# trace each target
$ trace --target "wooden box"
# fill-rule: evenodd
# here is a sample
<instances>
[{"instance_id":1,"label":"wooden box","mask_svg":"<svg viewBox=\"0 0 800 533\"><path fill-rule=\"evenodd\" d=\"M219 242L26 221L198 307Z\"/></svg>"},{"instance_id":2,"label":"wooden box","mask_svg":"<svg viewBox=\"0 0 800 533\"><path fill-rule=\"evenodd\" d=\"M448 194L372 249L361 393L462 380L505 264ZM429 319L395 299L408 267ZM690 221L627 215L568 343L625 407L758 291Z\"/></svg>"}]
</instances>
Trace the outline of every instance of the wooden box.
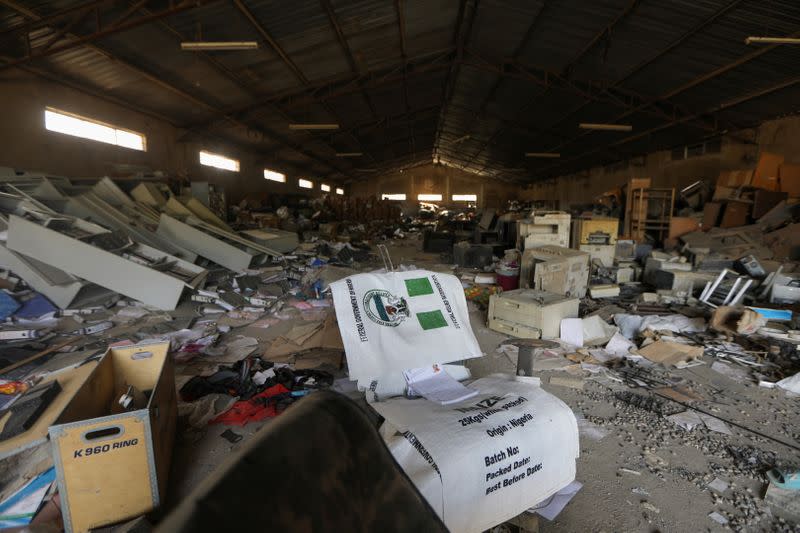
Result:
<instances>
[{"instance_id":1,"label":"wooden box","mask_svg":"<svg viewBox=\"0 0 800 533\"><path fill-rule=\"evenodd\" d=\"M177 402L173 362L168 353L169 342L153 342L110 348L49 430L66 531L83 531L135 517L152 510L161 502L166 489L177 418ZM118 398L132 385L147 397L146 406L127 412L117 405Z\"/></svg>"}]
</instances>

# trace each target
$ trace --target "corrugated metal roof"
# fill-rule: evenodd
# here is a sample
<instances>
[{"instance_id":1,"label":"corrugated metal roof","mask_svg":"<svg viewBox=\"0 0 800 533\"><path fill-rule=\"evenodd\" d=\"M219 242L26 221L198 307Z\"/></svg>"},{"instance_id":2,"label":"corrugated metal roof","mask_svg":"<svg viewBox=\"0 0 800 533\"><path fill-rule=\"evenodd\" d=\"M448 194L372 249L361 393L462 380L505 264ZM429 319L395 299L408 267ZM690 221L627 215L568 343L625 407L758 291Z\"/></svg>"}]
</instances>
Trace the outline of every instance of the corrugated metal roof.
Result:
<instances>
[{"instance_id":1,"label":"corrugated metal roof","mask_svg":"<svg viewBox=\"0 0 800 533\"><path fill-rule=\"evenodd\" d=\"M798 112L800 47L744 45L746 35L789 35L800 31L800 3L795 0L296 0L207 0L197 7L138 24L136 20L170 7L166 2L150 2L150 11L131 14L126 31L105 34L75 47L69 43L97 31L89 14L53 45L58 52L30 62L70 81L171 118L173 122L270 155L310 172L345 179L364 179L358 168L387 169L433 158L489 175L511 175L523 168L522 175L544 178L663 147L688 143L713 135L714 116L721 128L750 126L764 119ZM19 11L0 5L0 45L9 56L25 59L25 33L14 28L82 4L87 0L27 1ZM258 40L259 50L200 54L180 51L179 40ZM32 28L28 36L35 52L75 17L71 15ZM633 124L631 133L585 132L577 128L578 122L610 122ZM98 2L104 31L134 2ZM288 122L339 122L340 132L289 131ZM523 152L557 150L563 155L557 162L526 159ZM334 157L337 151L364 151L365 155L352 161ZM404 66L400 27L408 63Z\"/></svg>"}]
</instances>

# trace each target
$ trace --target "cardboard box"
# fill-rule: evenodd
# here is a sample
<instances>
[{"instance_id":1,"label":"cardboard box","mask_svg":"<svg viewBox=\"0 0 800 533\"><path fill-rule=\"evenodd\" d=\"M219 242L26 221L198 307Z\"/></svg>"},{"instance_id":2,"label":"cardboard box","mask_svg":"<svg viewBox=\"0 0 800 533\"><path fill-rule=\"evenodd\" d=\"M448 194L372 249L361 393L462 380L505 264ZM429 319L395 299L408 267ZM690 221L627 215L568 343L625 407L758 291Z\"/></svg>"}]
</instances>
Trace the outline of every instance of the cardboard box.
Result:
<instances>
[{"instance_id":1,"label":"cardboard box","mask_svg":"<svg viewBox=\"0 0 800 533\"><path fill-rule=\"evenodd\" d=\"M784 163L780 167L779 171L780 187L780 191L788 193L789 197L794 198L800 197L800 165L797 165Z\"/></svg>"},{"instance_id":2,"label":"cardboard box","mask_svg":"<svg viewBox=\"0 0 800 533\"><path fill-rule=\"evenodd\" d=\"M731 201L724 205L725 206L723 215L719 227L724 228L732 228L747 225L748 221L748 216L751 210L751 205L747 203Z\"/></svg>"},{"instance_id":3,"label":"cardboard box","mask_svg":"<svg viewBox=\"0 0 800 533\"><path fill-rule=\"evenodd\" d=\"M780 166L784 163L784 156L777 154L766 152L762 152L761 154L753 176L752 185L755 187L774 191L779 190L779 183L778 179Z\"/></svg>"},{"instance_id":4,"label":"cardboard box","mask_svg":"<svg viewBox=\"0 0 800 533\"><path fill-rule=\"evenodd\" d=\"M750 169L746 170L729 170L720 172L716 185L735 188L751 184L754 171Z\"/></svg>"},{"instance_id":5,"label":"cardboard box","mask_svg":"<svg viewBox=\"0 0 800 533\"><path fill-rule=\"evenodd\" d=\"M91 374L72 398L49 431L66 531L83 531L135 517L150 511L159 505L165 493L176 427L177 405L173 363L168 353L168 341L109 348ZM123 411L116 402L130 385L149 396L146 406L130 411Z\"/></svg>"},{"instance_id":6,"label":"cardboard box","mask_svg":"<svg viewBox=\"0 0 800 533\"><path fill-rule=\"evenodd\" d=\"M702 225L704 231L708 231L709 229L718 225L720 220L720 216L723 208L723 204L718 202L709 202L704 205Z\"/></svg>"},{"instance_id":7,"label":"cardboard box","mask_svg":"<svg viewBox=\"0 0 800 533\"><path fill-rule=\"evenodd\" d=\"M521 264L520 284L521 288L533 288L558 294L581 298L585 296L588 284L590 253L557 246L543 246L527 250L523 254Z\"/></svg>"}]
</instances>

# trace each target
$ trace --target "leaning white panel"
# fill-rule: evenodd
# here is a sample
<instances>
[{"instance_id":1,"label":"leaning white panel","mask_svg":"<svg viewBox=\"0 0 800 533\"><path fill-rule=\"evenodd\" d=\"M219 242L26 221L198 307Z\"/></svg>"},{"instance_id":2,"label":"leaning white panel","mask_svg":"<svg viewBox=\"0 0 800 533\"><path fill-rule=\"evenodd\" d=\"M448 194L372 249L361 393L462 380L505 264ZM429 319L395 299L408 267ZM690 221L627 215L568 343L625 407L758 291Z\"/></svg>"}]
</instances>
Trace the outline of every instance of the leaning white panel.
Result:
<instances>
[{"instance_id":1,"label":"leaning white panel","mask_svg":"<svg viewBox=\"0 0 800 533\"><path fill-rule=\"evenodd\" d=\"M198 220L193 223L197 225L191 225L176 219L166 214L162 214L157 231L159 235L218 264L236 272L247 270L255 262L260 262L265 259L264 252L257 249L255 242L250 246L242 245L235 234L229 234L218 228L210 227ZM212 229L211 233L217 232L217 236L211 235L208 231Z\"/></svg>"},{"instance_id":2,"label":"leaning white panel","mask_svg":"<svg viewBox=\"0 0 800 533\"><path fill-rule=\"evenodd\" d=\"M181 279L175 275L160 271L102 249L34 222L12 215L10 219L7 244L10 249L61 269L67 272L134 299L161 309L169 310L175 308L185 287L197 287L203 282L207 274L205 269L169 255L145 245L135 244L128 252L131 256L153 260L162 259L174 264L174 268L186 274L186 279ZM76 228L85 226L79 221L71 221Z\"/></svg>"}]
</instances>

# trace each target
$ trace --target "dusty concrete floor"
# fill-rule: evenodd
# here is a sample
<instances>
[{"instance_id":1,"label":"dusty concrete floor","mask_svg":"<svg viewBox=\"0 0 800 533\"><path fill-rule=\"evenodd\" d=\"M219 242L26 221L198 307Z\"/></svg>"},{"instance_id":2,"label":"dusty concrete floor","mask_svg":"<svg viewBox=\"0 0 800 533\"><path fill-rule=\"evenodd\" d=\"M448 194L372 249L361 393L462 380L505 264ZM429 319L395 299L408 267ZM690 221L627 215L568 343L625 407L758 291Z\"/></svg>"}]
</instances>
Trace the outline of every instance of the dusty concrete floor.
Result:
<instances>
[{"instance_id":1,"label":"dusty concrete floor","mask_svg":"<svg viewBox=\"0 0 800 533\"><path fill-rule=\"evenodd\" d=\"M800 531L798 526L781 522L762 501L765 486L760 458L800 464L800 428L796 399L785 398L784 393L741 384L709 369L711 358L704 356L705 366L669 371L706 399L696 404L704 410L794 446L787 446L731 425L732 436L698 428L688 433L658 414L617 400L614 393L630 389L601 377L584 375L584 390L548 384L549 378L564 371L540 372L543 388L560 398L585 419L606 434L601 439L581 431L581 456L578 462L577 479L585 485L553 523L541 519L541 531L672 532L701 531ZM203 433L183 432L178 435L168 502L177 503L266 422L232 429L246 438L234 445L219 436L226 426L209 426ZM516 364L508 356L495 352L497 347L507 336L486 329L484 313L472 308L470 322L486 356L466 362L475 378L497 372L514 373ZM444 271L451 269L435 255L422 253L418 242L412 241L389 246L395 266L404 264ZM731 485L720 495L706 485L718 477ZM717 524L708 515L717 510L730 520L728 527ZM685 410L680 405L666 400L661 410L669 414ZM742 452L743 459L734 459L735 452ZM633 391L648 396L647 390Z\"/></svg>"}]
</instances>

